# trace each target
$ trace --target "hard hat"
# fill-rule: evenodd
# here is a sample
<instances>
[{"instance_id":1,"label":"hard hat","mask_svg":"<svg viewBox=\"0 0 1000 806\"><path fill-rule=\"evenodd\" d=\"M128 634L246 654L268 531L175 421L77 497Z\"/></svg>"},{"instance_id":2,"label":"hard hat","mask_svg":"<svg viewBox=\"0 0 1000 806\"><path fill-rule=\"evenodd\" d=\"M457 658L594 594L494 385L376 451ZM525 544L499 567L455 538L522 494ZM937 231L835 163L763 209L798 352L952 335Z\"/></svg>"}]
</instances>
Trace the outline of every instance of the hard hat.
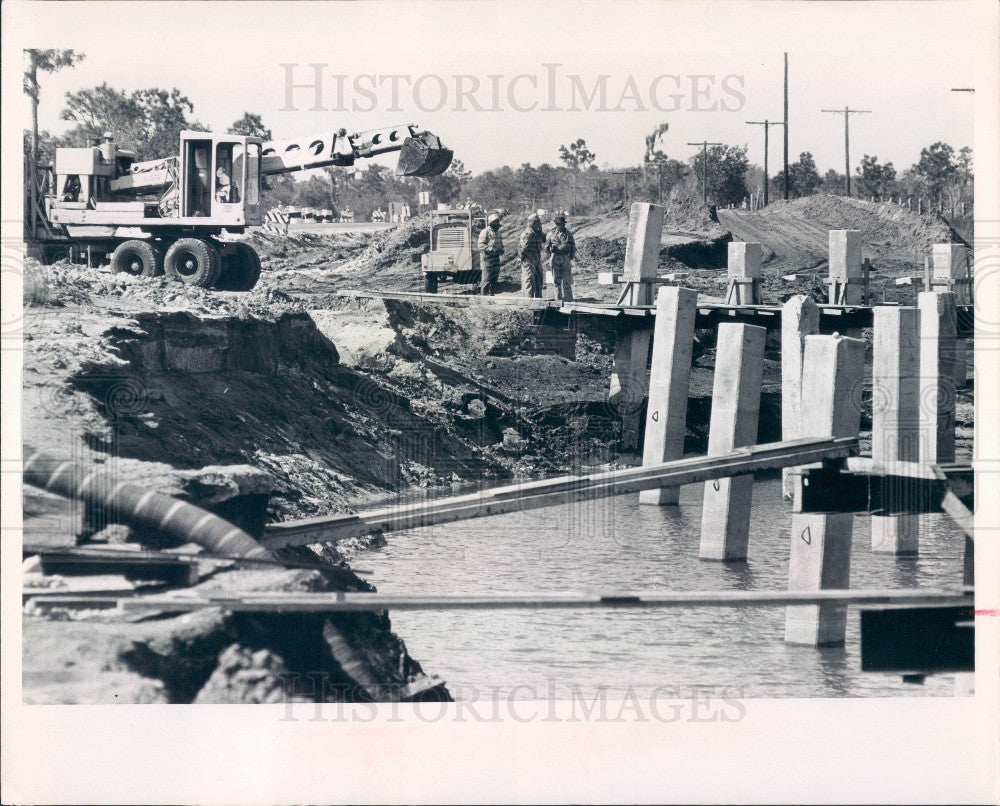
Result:
<instances>
[{"instance_id":1,"label":"hard hat","mask_svg":"<svg viewBox=\"0 0 1000 806\"><path fill-rule=\"evenodd\" d=\"M500 221L500 217L497 213L493 213L488 216L487 223L491 223Z\"/></svg>"},{"instance_id":2,"label":"hard hat","mask_svg":"<svg viewBox=\"0 0 1000 806\"><path fill-rule=\"evenodd\" d=\"M531 223L536 222L540 223L540 218L538 214L531 214L528 218L528 223Z\"/></svg>"},{"instance_id":3,"label":"hard hat","mask_svg":"<svg viewBox=\"0 0 1000 806\"><path fill-rule=\"evenodd\" d=\"M566 218L565 214L561 213L557 213L553 219L555 223L566 223Z\"/></svg>"}]
</instances>

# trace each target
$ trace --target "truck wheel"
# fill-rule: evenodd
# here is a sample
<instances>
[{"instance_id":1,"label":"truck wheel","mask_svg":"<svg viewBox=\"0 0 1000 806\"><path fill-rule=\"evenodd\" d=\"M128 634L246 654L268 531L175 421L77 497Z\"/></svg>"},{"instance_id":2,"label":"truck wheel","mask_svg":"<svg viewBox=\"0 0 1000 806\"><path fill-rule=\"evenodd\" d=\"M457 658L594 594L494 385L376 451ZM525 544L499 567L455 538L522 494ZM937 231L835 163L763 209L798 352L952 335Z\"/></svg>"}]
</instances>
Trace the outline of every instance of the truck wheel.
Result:
<instances>
[{"instance_id":1,"label":"truck wheel","mask_svg":"<svg viewBox=\"0 0 1000 806\"><path fill-rule=\"evenodd\" d=\"M433 274L425 274L424 281L424 289L426 293L436 294L438 290L438 277Z\"/></svg>"},{"instance_id":2,"label":"truck wheel","mask_svg":"<svg viewBox=\"0 0 1000 806\"><path fill-rule=\"evenodd\" d=\"M154 277L162 275L164 271L162 253L152 244L143 240L134 239L126 241L117 246L111 256L111 269L116 272L124 272L135 276L148 277Z\"/></svg>"},{"instance_id":3,"label":"truck wheel","mask_svg":"<svg viewBox=\"0 0 1000 806\"><path fill-rule=\"evenodd\" d=\"M197 238L180 238L168 248L164 261L165 274L173 280L205 288L213 286L219 278L221 261L218 251L211 243Z\"/></svg>"},{"instance_id":4,"label":"truck wheel","mask_svg":"<svg viewBox=\"0 0 1000 806\"><path fill-rule=\"evenodd\" d=\"M261 265L258 253L250 245L241 242L234 245L234 251L222 258L222 268L216 287L222 290L243 291L249 291L254 287L259 279L261 271Z\"/></svg>"}]
</instances>

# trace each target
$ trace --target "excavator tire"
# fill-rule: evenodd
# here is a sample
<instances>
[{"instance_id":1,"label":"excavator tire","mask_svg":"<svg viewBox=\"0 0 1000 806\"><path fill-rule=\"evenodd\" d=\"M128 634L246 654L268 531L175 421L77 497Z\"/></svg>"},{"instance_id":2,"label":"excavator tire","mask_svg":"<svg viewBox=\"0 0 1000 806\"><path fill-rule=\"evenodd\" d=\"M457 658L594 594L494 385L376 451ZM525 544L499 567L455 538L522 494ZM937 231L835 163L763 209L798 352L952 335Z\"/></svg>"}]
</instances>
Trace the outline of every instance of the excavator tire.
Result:
<instances>
[{"instance_id":1,"label":"excavator tire","mask_svg":"<svg viewBox=\"0 0 1000 806\"><path fill-rule=\"evenodd\" d=\"M164 274L164 263L162 253L152 244L147 241L136 239L125 241L117 246L111 256L111 268L116 272L122 272L142 277L155 277Z\"/></svg>"},{"instance_id":2,"label":"excavator tire","mask_svg":"<svg viewBox=\"0 0 1000 806\"><path fill-rule=\"evenodd\" d=\"M221 266L221 261L218 250L210 242L195 238L181 238L172 243L166 253L164 261L164 271L170 279L187 284L207 288L215 285L219 277Z\"/></svg>"},{"instance_id":3,"label":"excavator tire","mask_svg":"<svg viewBox=\"0 0 1000 806\"><path fill-rule=\"evenodd\" d=\"M259 279L261 271L261 265L258 253L250 245L243 243L235 243L233 252L222 257L222 268L216 287L221 290L240 291L249 291L254 287Z\"/></svg>"}]
</instances>

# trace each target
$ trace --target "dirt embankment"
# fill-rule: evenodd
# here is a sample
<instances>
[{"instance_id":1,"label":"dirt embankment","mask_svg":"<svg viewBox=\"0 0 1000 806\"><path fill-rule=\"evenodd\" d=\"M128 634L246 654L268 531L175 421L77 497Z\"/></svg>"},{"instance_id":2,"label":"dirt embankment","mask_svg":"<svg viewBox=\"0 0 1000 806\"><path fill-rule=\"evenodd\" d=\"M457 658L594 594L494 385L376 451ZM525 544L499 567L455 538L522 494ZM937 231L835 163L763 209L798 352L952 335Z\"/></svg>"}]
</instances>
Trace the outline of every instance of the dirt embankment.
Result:
<instances>
[{"instance_id":1,"label":"dirt embankment","mask_svg":"<svg viewBox=\"0 0 1000 806\"><path fill-rule=\"evenodd\" d=\"M250 293L208 291L64 264L28 267L28 302L25 318L24 441L65 459L119 466L118 473L216 509L267 489L270 521L341 511L396 495L443 495L474 483L636 462L638 457L616 452L622 413L607 401L614 336L599 328L570 331L538 321L532 313L499 308L419 306L397 301L346 302L335 291L348 287L419 290L419 258L426 245L425 223L416 221L383 232L346 235L252 236L263 256L262 282ZM286 697L288 676L319 672L330 683L300 691L304 699L405 699L417 696L447 697L447 689L428 680L381 614L366 616L293 620L197 616L151 622L55 621L33 615L25 619L25 686L34 701L262 701ZM847 200L803 200L756 214L720 212L720 219L737 237L765 241L773 222L784 220L800 240L778 238L766 269L765 300L806 289L779 284L779 273L814 265L816 293L822 292L814 260L826 258L825 225L863 229L877 265L902 247L948 240L936 222L886 216L877 228L862 205L866 223L826 209L855 209ZM221 589L366 590L347 549L321 552L327 571L220 572L201 583ZM711 295L721 293L728 233L699 212L679 211L665 230L660 269L683 270L678 248L722 249L721 259L706 268L689 268L687 284ZM596 272L621 269L628 213L620 211L606 220L571 220L580 251L576 277L580 296L607 298L617 290L596 286ZM687 451L704 451L710 405L714 341L708 333L699 335L688 413ZM778 342L768 339L760 440L780 437ZM519 286L514 252L523 217L509 216L503 230L508 249L502 276L511 292ZM128 540L127 534L61 521L59 539ZM971 400L967 392L959 402L960 444L968 447ZM54 503L40 495L33 503L42 517Z\"/></svg>"},{"instance_id":2,"label":"dirt embankment","mask_svg":"<svg viewBox=\"0 0 1000 806\"><path fill-rule=\"evenodd\" d=\"M254 235L251 240L261 252L266 284L286 292L299 295L316 295L335 288L376 288L389 291L423 291L420 261L429 244L427 216L421 216L387 230L346 235L314 235L293 233L285 239L265 234ZM612 302L619 291L596 283L599 272L621 271L628 229L628 209L612 209L606 215L570 216L568 224L574 235L578 250L574 268L574 286L577 297ZM662 272L725 266L728 233L709 217L705 208L688 206L672 200L666 204L667 214L663 233L660 265ZM517 255L518 242L528 214L517 212L503 216L501 230L506 249L501 261L501 291L509 293L520 290L520 267ZM474 293L479 290L467 285L445 285L441 289L450 293ZM542 224L547 231L553 224L546 219ZM322 259L324 238L327 258ZM276 273L268 280L268 272Z\"/></svg>"},{"instance_id":3,"label":"dirt embankment","mask_svg":"<svg viewBox=\"0 0 1000 806\"><path fill-rule=\"evenodd\" d=\"M738 240L761 242L764 248L765 264L791 271L825 264L828 256L829 231L833 229L860 230L865 255L878 267L897 269L922 269L923 259L933 244L962 240L938 213L918 214L897 206L837 196L824 195L775 202L760 211L718 210L719 221Z\"/></svg>"},{"instance_id":4,"label":"dirt embankment","mask_svg":"<svg viewBox=\"0 0 1000 806\"><path fill-rule=\"evenodd\" d=\"M50 267L29 266L33 287L25 321L24 442L63 458L96 465L131 481L171 492L222 513L265 489L270 495L270 521L339 511L400 493L441 494L495 478L559 472L571 453L606 462L615 437L614 413L604 405L610 362L607 344L583 338L569 342L554 328L537 327L530 313L488 311L443 313L389 305L313 307L318 297L299 299L267 282L281 278L282 271L267 272L262 286L247 294L210 292L62 264ZM386 614L322 618L187 617L133 624L112 619L57 621L35 610L25 618L25 690L34 702L191 701L272 701L288 694L287 681L320 674L324 683L303 683L302 698L348 699L448 698L447 689L425 675L392 630ZM368 584L349 569L350 554L341 548L320 553L331 564L327 571L222 572L203 583L221 590L365 590ZM48 542L123 542L135 537L89 513L85 519L41 494L31 504Z\"/></svg>"}]
</instances>

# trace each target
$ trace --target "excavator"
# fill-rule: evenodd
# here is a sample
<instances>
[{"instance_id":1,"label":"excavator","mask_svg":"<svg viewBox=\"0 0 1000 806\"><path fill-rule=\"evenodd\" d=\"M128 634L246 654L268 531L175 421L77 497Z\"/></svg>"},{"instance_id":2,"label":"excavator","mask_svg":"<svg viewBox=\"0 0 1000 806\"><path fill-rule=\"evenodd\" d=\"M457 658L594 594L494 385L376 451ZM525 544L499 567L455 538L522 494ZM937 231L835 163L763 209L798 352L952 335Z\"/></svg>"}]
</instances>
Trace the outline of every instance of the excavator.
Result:
<instances>
[{"instance_id":1,"label":"excavator","mask_svg":"<svg viewBox=\"0 0 1000 806\"><path fill-rule=\"evenodd\" d=\"M111 269L145 277L165 276L182 283L208 288L245 291L256 285L261 269L259 254L248 243L225 237L262 224L266 213L261 202L261 177L330 166L352 166L356 160L399 151L396 175L419 177L440 175L449 167L453 154L434 134L406 125L349 134L345 131L267 143L261 137L182 130L178 156L137 162L136 153L119 147L110 133L82 148L56 148L54 165L29 176L26 240L42 260L69 252L71 258L85 255L89 266L110 258Z\"/></svg>"}]
</instances>

